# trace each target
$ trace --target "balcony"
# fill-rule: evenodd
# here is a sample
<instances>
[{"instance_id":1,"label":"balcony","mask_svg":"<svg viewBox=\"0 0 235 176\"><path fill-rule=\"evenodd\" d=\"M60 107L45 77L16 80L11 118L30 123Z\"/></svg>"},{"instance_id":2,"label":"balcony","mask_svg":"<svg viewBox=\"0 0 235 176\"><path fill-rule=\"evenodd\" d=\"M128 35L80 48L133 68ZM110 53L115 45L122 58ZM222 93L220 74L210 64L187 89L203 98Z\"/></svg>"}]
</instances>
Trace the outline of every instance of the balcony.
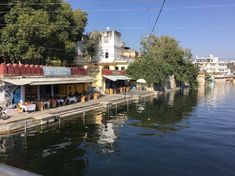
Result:
<instances>
[{"instance_id":1,"label":"balcony","mask_svg":"<svg viewBox=\"0 0 235 176\"><path fill-rule=\"evenodd\" d=\"M126 70L113 70L103 69L102 71L102 75L126 75Z\"/></svg>"}]
</instances>

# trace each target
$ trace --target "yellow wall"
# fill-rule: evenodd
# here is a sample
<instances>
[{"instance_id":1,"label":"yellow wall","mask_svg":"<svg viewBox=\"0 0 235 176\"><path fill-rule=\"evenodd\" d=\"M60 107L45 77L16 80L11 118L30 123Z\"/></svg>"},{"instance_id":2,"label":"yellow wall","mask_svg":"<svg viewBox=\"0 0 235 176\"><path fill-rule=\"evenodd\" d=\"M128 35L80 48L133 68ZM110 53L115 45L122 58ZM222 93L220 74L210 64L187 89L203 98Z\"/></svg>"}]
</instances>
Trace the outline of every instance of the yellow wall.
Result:
<instances>
[{"instance_id":1,"label":"yellow wall","mask_svg":"<svg viewBox=\"0 0 235 176\"><path fill-rule=\"evenodd\" d=\"M90 83L84 83L84 91L87 91L89 84Z\"/></svg>"},{"instance_id":2,"label":"yellow wall","mask_svg":"<svg viewBox=\"0 0 235 176\"><path fill-rule=\"evenodd\" d=\"M62 95L66 95L66 92L65 85L60 85L58 86L59 90L59 94Z\"/></svg>"},{"instance_id":3,"label":"yellow wall","mask_svg":"<svg viewBox=\"0 0 235 176\"><path fill-rule=\"evenodd\" d=\"M118 70L121 70L121 67L124 67L126 71L127 67L127 64L117 64L116 67L118 67Z\"/></svg>"},{"instance_id":4,"label":"yellow wall","mask_svg":"<svg viewBox=\"0 0 235 176\"><path fill-rule=\"evenodd\" d=\"M133 59L138 57L138 53L134 50L133 49L129 50L123 50L123 56L125 56L129 58L133 58Z\"/></svg>"},{"instance_id":5,"label":"yellow wall","mask_svg":"<svg viewBox=\"0 0 235 176\"><path fill-rule=\"evenodd\" d=\"M66 85L67 89L66 87L66 95L74 95L75 91L75 85L73 84L69 84L71 85Z\"/></svg>"},{"instance_id":6,"label":"yellow wall","mask_svg":"<svg viewBox=\"0 0 235 176\"><path fill-rule=\"evenodd\" d=\"M82 93L83 91L83 84L76 84L76 90L78 93Z\"/></svg>"},{"instance_id":7,"label":"yellow wall","mask_svg":"<svg viewBox=\"0 0 235 176\"><path fill-rule=\"evenodd\" d=\"M59 88L59 94L62 95L66 96L70 94L73 95L77 92L80 93L84 92L82 91L87 91L87 90L89 83L79 83L81 84L76 84L62 85L58 86Z\"/></svg>"},{"instance_id":8,"label":"yellow wall","mask_svg":"<svg viewBox=\"0 0 235 176\"><path fill-rule=\"evenodd\" d=\"M94 79L95 77L95 80L92 85L92 86L100 88L102 88L104 92L105 88L105 80L102 75L102 70L105 66L109 66L110 71L111 70L115 70L115 67L118 67L118 70L121 70L121 67L124 67L125 69L126 70L128 66L127 63L123 63L124 62L120 63L112 63L100 64L95 66L91 64L86 66L89 68L90 66L90 68L94 67L98 67L97 72L96 70L95 74L93 70L89 75L93 77ZM84 89L87 90L87 87Z\"/></svg>"}]
</instances>

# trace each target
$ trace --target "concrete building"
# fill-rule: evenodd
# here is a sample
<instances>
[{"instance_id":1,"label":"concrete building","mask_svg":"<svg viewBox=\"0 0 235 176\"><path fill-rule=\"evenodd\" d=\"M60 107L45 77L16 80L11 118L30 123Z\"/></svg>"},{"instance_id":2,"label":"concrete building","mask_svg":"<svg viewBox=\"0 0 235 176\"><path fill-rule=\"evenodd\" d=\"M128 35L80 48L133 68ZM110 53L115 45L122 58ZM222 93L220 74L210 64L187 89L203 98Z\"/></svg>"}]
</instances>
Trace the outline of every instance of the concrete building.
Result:
<instances>
[{"instance_id":1,"label":"concrete building","mask_svg":"<svg viewBox=\"0 0 235 176\"><path fill-rule=\"evenodd\" d=\"M96 63L90 63L85 65L84 67L88 69L88 71L89 75L95 78L95 80L93 84L94 87L99 87L104 92L109 89L118 89L125 86L127 81L129 79L126 75L126 71L125 71L130 63L134 61L134 59L123 54L123 50L124 42L122 42L121 37L121 33L115 30L111 30L108 28L104 31L100 32L101 34L100 48L101 48L100 52L98 55L98 62Z\"/></svg>"},{"instance_id":2,"label":"concrete building","mask_svg":"<svg viewBox=\"0 0 235 176\"><path fill-rule=\"evenodd\" d=\"M39 103L43 102L48 107L50 107L51 101L53 99L61 102L63 98L69 97L70 96L81 95L85 92L87 92L90 85L95 80L87 75L87 71L83 68L77 67L58 67L37 65L19 64L8 64L0 63L0 105L4 107L8 105L17 104L20 102L33 102L39 106Z\"/></svg>"},{"instance_id":3,"label":"concrete building","mask_svg":"<svg viewBox=\"0 0 235 176\"><path fill-rule=\"evenodd\" d=\"M134 49L130 49L132 48L124 46L122 48L122 54L125 58L126 57L134 59L137 59L139 57L139 53Z\"/></svg>"},{"instance_id":4,"label":"concrete building","mask_svg":"<svg viewBox=\"0 0 235 176\"><path fill-rule=\"evenodd\" d=\"M210 57L200 57L196 56L196 58L193 62L193 64L197 65L199 68L201 72L205 72L214 75L229 75L231 74L231 70L228 67L228 62L224 61L219 61L219 59L218 57L214 57L212 54L208 56Z\"/></svg>"}]
</instances>

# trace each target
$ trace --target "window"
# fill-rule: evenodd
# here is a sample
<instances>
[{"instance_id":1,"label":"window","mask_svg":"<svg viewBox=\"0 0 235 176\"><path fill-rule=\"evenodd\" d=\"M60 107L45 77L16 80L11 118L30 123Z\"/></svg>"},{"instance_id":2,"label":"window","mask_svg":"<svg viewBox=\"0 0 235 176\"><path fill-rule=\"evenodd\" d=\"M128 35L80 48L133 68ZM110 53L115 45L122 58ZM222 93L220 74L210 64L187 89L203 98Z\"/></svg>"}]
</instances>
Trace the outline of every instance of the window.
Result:
<instances>
[{"instance_id":1,"label":"window","mask_svg":"<svg viewBox=\"0 0 235 176\"><path fill-rule=\"evenodd\" d=\"M118 70L118 67L115 67L115 70Z\"/></svg>"},{"instance_id":2,"label":"window","mask_svg":"<svg viewBox=\"0 0 235 176\"><path fill-rule=\"evenodd\" d=\"M107 52L105 52L105 58L109 58L109 53Z\"/></svg>"},{"instance_id":3,"label":"window","mask_svg":"<svg viewBox=\"0 0 235 176\"><path fill-rule=\"evenodd\" d=\"M125 67L121 67L121 70L125 70Z\"/></svg>"}]
</instances>

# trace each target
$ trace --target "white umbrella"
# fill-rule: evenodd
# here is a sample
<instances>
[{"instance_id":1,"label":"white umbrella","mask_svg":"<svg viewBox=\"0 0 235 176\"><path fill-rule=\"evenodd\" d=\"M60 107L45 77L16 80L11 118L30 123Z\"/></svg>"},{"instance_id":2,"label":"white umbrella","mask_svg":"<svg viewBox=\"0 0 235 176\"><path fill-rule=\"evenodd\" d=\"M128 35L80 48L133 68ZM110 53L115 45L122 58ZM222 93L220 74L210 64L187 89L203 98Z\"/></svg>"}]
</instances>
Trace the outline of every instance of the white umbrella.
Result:
<instances>
[{"instance_id":1,"label":"white umbrella","mask_svg":"<svg viewBox=\"0 0 235 176\"><path fill-rule=\"evenodd\" d=\"M140 83L141 83L145 84L146 82L147 81L143 79L139 79L135 82Z\"/></svg>"}]
</instances>

